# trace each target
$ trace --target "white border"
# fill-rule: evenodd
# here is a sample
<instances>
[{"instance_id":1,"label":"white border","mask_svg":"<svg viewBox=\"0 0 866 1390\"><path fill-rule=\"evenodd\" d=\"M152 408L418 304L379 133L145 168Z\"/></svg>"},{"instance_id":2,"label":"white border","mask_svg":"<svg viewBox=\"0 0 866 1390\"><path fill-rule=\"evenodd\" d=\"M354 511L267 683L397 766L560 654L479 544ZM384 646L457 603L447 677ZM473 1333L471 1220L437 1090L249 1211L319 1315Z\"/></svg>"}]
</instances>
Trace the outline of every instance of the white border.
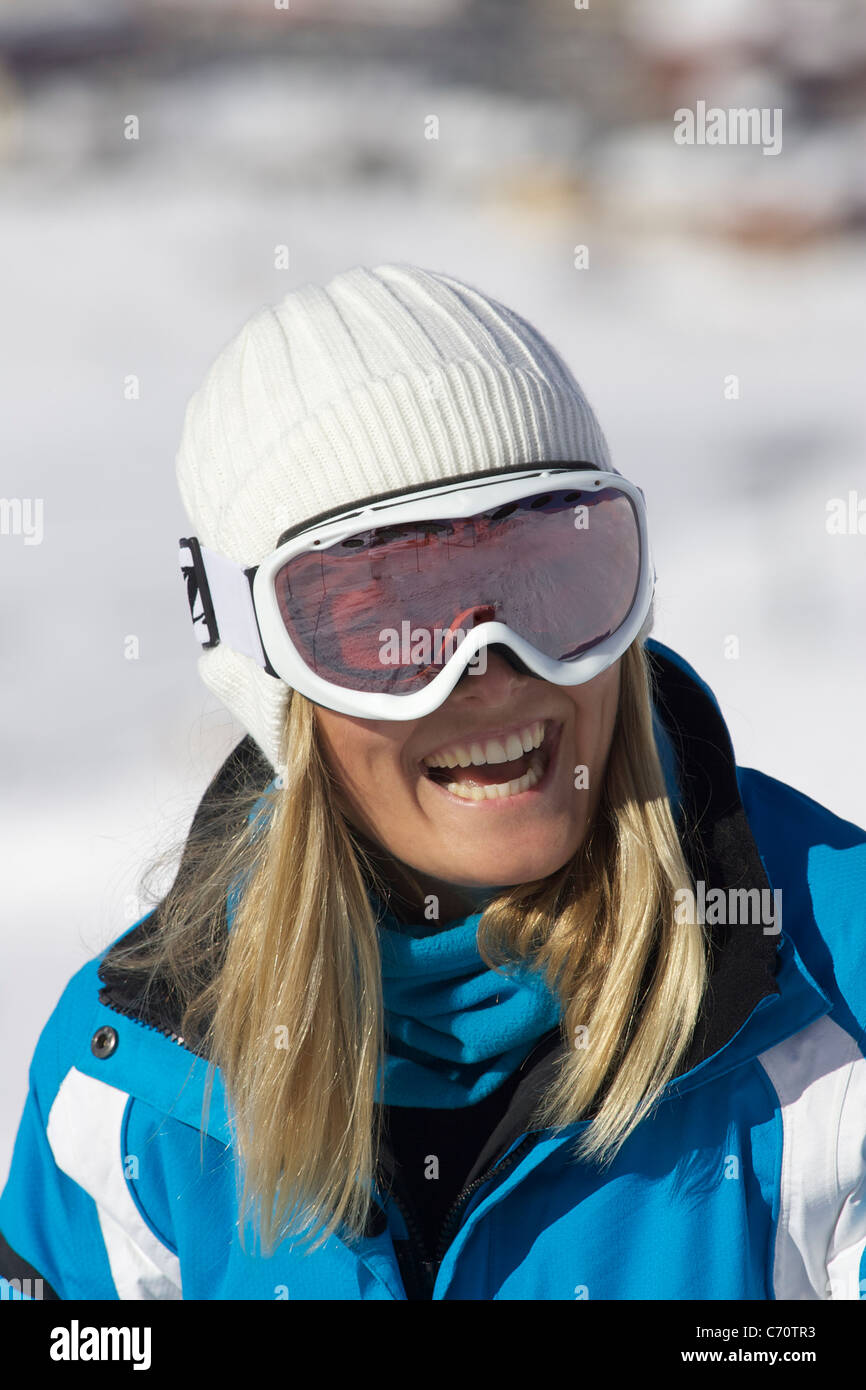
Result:
<instances>
[{"instance_id":1,"label":"white border","mask_svg":"<svg viewBox=\"0 0 866 1390\"><path fill-rule=\"evenodd\" d=\"M866 1059L852 1036L826 1015L758 1057L779 1099L782 1133L778 1212L773 1260L773 1293L776 1300L856 1300L862 1298L860 1271L866 1244L866 1073Z\"/></svg>"},{"instance_id":2,"label":"white border","mask_svg":"<svg viewBox=\"0 0 866 1390\"><path fill-rule=\"evenodd\" d=\"M95 1203L112 1279L120 1300L182 1300L181 1266L176 1255L158 1240L141 1215L131 1195L124 1174L121 1138L124 1113L130 1094L71 1067L67 1073L52 1104L45 1132L57 1167L82 1188Z\"/></svg>"}]
</instances>

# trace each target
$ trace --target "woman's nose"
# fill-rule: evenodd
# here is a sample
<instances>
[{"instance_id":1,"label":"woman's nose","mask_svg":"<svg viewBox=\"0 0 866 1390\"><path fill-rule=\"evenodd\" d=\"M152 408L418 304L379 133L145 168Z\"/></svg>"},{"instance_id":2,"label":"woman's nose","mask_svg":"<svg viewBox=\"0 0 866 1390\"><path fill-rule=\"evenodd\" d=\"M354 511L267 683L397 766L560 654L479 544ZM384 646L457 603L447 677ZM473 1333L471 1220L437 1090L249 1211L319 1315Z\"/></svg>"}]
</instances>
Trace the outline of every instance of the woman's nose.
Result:
<instances>
[{"instance_id":1,"label":"woman's nose","mask_svg":"<svg viewBox=\"0 0 866 1390\"><path fill-rule=\"evenodd\" d=\"M479 655L485 658L476 664L471 663L465 668L450 698L477 698L491 704L505 704L514 694L530 673L520 660L504 645L494 644L481 649Z\"/></svg>"}]
</instances>

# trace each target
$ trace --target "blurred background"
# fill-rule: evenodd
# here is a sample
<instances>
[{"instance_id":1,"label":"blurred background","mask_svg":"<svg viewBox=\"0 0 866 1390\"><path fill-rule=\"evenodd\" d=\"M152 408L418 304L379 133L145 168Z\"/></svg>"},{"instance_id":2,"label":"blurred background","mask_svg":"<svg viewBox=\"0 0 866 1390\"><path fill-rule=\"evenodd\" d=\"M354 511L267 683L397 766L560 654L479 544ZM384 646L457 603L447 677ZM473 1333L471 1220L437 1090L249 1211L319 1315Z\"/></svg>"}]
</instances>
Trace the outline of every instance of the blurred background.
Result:
<instances>
[{"instance_id":1,"label":"blurred background","mask_svg":"<svg viewBox=\"0 0 866 1390\"><path fill-rule=\"evenodd\" d=\"M352 265L404 260L457 275L527 316L565 357L596 409L618 469L645 489L658 579L656 636L680 652L716 692L740 762L785 780L845 818L866 826L864 763L866 500L863 309L866 297L866 12L860 0L592 0L321 0L8 0L0 10L0 193L3 410L1 414L2 853L0 1183L5 1180L36 1038L72 971L140 916L139 877L151 856L182 838L205 785L243 732L200 684L176 548L187 527L173 477L184 407L213 358L257 308ZM698 105L782 111L782 148L675 142L675 112Z\"/></svg>"}]
</instances>

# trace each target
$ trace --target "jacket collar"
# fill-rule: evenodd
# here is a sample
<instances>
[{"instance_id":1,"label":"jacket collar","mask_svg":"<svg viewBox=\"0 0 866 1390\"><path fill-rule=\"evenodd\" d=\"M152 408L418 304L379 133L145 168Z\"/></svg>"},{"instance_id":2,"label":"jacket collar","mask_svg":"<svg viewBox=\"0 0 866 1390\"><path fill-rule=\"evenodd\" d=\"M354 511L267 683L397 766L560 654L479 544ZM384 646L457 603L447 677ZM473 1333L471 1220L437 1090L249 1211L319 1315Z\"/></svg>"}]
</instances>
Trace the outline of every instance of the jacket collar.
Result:
<instances>
[{"instance_id":1,"label":"jacket collar","mask_svg":"<svg viewBox=\"0 0 866 1390\"><path fill-rule=\"evenodd\" d=\"M713 888L772 890L741 799L734 755L726 726L713 693L674 651L651 639L648 643L661 758L674 757L670 769L680 793L676 819L683 852L696 881L704 881L707 896ZM790 1035L830 1009L829 1000L811 979L786 933L768 934L760 922L710 927L709 981L692 1041L668 1087L671 1092L688 1090ZM557 1028L544 1035L523 1063L508 1108L486 1144L467 1182L483 1172L526 1132L537 1100L551 1079L565 1045ZM114 959L112 945L99 963L100 1006L158 1031L176 1043L181 1029L178 1004L166 982L156 979L145 989L140 976L129 975ZM193 822L196 830L208 820L214 798L242 778L260 779L262 791L272 779L272 770L249 735L233 750L202 797ZM227 1143L228 1133L220 1076L217 1072L208 1132ZM126 946L158 929L158 908L119 939ZM173 1053L196 1054L191 1072L205 1074L204 1062L194 1046L187 1042ZM794 912L810 910L804 904L794 904ZM390 1156L385 1148L385 1165L390 1168Z\"/></svg>"}]
</instances>

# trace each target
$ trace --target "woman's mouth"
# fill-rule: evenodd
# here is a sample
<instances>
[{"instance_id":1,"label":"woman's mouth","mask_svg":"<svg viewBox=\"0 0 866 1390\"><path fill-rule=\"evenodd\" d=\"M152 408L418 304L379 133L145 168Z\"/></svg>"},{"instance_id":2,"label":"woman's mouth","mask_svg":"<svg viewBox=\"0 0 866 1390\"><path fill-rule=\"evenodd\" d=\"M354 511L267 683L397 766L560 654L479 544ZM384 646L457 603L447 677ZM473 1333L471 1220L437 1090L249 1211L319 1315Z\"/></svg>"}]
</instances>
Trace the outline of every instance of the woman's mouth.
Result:
<instances>
[{"instance_id":1,"label":"woman's mouth","mask_svg":"<svg viewBox=\"0 0 866 1390\"><path fill-rule=\"evenodd\" d=\"M550 720L537 720L500 737L454 743L421 760L429 780L450 794L467 801L498 801L512 798L540 786L551 764L558 743L559 725Z\"/></svg>"}]
</instances>

